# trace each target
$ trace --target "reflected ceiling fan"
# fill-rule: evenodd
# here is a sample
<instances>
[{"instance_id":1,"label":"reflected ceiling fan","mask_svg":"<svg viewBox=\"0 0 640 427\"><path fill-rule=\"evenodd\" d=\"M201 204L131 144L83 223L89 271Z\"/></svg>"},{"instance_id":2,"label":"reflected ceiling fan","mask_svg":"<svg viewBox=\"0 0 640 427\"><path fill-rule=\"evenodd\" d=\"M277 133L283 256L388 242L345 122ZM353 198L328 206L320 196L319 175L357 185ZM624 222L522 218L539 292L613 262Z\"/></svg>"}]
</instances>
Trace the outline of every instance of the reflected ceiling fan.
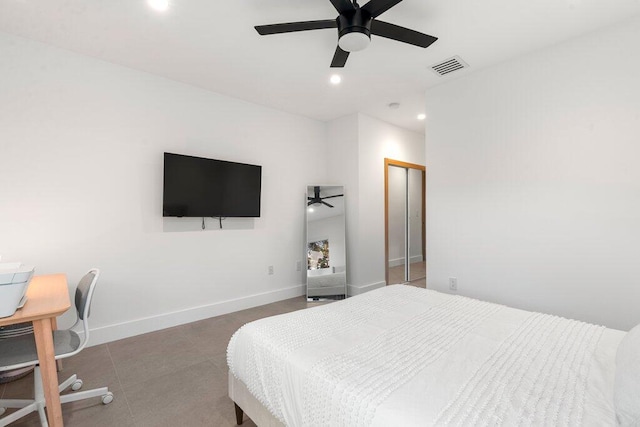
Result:
<instances>
[{"instance_id":1,"label":"reflected ceiling fan","mask_svg":"<svg viewBox=\"0 0 640 427\"><path fill-rule=\"evenodd\" d=\"M337 28L339 39L338 44L330 67L344 67L350 52L355 52L365 49L370 41L371 34L387 38L425 48L435 42L438 38L379 20L376 18L403 0L370 0L364 6L360 7L356 0L330 0L334 7L339 12L339 16L335 19L296 22L256 26L254 27L260 35L265 35L312 30L331 28Z\"/></svg>"},{"instance_id":2,"label":"reflected ceiling fan","mask_svg":"<svg viewBox=\"0 0 640 427\"><path fill-rule=\"evenodd\" d=\"M340 197L343 197L343 194L327 196L325 197L321 197L320 194L320 186L314 186L314 196L312 197L307 197L308 201L307 207L308 206L310 206L314 204L323 204L329 207L330 208L334 208L334 206L324 201L324 199Z\"/></svg>"}]
</instances>

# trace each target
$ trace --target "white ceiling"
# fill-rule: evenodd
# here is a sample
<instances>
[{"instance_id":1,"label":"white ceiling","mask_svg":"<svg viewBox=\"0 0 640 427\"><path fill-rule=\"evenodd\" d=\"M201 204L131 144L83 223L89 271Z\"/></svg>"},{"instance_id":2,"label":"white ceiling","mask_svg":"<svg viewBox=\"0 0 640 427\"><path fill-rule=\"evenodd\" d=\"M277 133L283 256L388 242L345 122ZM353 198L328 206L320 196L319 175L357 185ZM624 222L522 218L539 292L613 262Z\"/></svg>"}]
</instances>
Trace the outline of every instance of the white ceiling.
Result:
<instances>
[{"instance_id":1,"label":"white ceiling","mask_svg":"<svg viewBox=\"0 0 640 427\"><path fill-rule=\"evenodd\" d=\"M259 37L253 25L336 18L337 13L328 0L172 0L168 11L161 14L148 8L145 0L1 0L0 5L0 30L136 69L145 71L255 103L325 121L357 112L362 112L408 129L423 132L423 124L415 118L424 107L425 89L448 80L528 52L548 46L640 14L640 0L406 0L382 15L379 19L439 37L431 47L423 49L374 36L370 46L364 51L351 54L345 68L339 71L343 78L342 85L333 86L328 83L329 76L336 71L329 68L337 41L337 31L330 29ZM429 70L430 66L457 54L472 67L441 78ZM393 101L401 104L397 110L387 108Z\"/></svg>"}]
</instances>

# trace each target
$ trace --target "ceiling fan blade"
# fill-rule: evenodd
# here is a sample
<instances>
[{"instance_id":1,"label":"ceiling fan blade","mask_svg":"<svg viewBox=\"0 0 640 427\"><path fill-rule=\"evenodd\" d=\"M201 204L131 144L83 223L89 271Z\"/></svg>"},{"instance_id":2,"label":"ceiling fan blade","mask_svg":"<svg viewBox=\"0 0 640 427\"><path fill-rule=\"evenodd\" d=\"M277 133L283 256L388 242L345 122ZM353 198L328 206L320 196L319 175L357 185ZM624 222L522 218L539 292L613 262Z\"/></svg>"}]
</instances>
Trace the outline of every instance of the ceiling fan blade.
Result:
<instances>
[{"instance_id":1,"label":"ceiling fan blade","mask_svg":"<svg viewBox=\"0 0 640 427\"><path fill-rule=\"evenodd\" d=\"M360 8L370 13L371 17L375 18L388 10L403 0L371 0Z\"/></svg>"},{"instance_id":2,"label":"ceiling fan blade","mask_svg":"<svg viewBox=\"0 0 640 427\"><path fill-rule=\"evenodd\" d=\"M334 208L334 206L326 202L322 201L321 203L329 207L330 208Z\"/></svg>"},{"instance_id":3,"label":"ceiling fan blade","mask_svg":"<svg viewBox=\"0 0 640 427\"><path fill-rule=\"evenodd\" d=\"M355 10L354 6L350 0L330 0L333 5L337 11L341 14L343 14L347 12Z\"/></svg>"},{"instance_id":4,"label":"ceiling fan blade","mask_svg":"<svg viewBox=\"0 0 640 427\"><path fill-rule=\"evenodd\" d=\"M387 38L406 43L425 48L429 46L437 40L438 38L399 26L378 20L373 20L371 24L371 34Z\"/></svg>"},{"instance_id":5,"label":"ceiling fan blade","mask_svg":"<svg viewBox=\"0 0 640 427\"><path fill-rule=\"evenodd\" d=\"M349 52L343 50L338 46L337 45L332 62L330 67L335 68L340 68L345 66L347 59L349 55Z\"/></svg>"},{"instance_id":6,"label":"ceiling fan blade","mask_svg":"<svg viewBox=\"0 0 640 427\"><path fill-rule=\"evenodd\" d=\"M276 24L256 26L254 27L260 35L265 35L285 33L303 31L332 28L337 28L337 20L318 20L316 21L306 21L287 23Z\"/></svg>"},{"instance_id":7,"label":"ceiling fan blade","mask_svg":"<svg viewBox=\"0 0 640 427\"><path fill-rule=\"evenodd\" d=\"M343 197L343 194L339 194L341 195L335 195L323 197L322 199L332 198L339 197Z\"/></svg>"}]
</instances>

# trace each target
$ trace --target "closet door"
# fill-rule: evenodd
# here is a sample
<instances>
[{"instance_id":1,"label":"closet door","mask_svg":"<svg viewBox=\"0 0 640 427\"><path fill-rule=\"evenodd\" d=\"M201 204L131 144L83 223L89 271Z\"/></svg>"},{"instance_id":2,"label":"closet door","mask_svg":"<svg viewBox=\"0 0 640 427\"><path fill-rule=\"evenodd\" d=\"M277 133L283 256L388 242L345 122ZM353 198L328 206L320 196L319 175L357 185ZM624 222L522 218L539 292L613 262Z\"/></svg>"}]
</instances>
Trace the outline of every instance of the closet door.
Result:
<instances>
[{"instance_id":1,"label":"closet door","mask_svg":"<svg viewBox=\"0 0 640 427\"><path fill-rule=\"evenodd\" d=\"M409 267L407 260L407 195L407 169L401 167L390 165L388 169L388 253L387 262L389 273L388 284L403 283L409 280L407 270Z\"/></svg>"},{"instance_id":2,"label":"closet door","mask_svg":"<svg viewBox=\"0 0 640 427\"><path fill-rule=\"evenodd\" d=\"M410 168L407 171L407 177L408 181L407 186L408 199L407 204L408 208L406 221L408 222L408 245L409 254L408 258L409 272L408 281L414 281L426 277L426 264L424 232L425 227L424 214L424 181L423 183L424 171L416 169Z\"/></svg>"},{"instance_id":3,"label":"closet door","mask_svg":"<svg viewBox=\"0 0 640 427\"><path fill-rule=\"evenodd\" d=\"M425 224L425 170L424 166L401 162L385 158L385 244L386 280L387 284L405 283L410 282L414 285L424 287L426 283Z\"/></svg>"}]
</instances>

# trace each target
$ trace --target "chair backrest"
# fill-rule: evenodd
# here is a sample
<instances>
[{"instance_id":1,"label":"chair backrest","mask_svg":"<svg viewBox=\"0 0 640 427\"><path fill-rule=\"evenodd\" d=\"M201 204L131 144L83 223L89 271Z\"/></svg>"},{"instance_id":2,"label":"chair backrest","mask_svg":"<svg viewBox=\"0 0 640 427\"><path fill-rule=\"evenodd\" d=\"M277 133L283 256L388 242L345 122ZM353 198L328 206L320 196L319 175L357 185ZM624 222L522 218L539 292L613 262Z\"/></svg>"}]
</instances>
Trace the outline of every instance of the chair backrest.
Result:
<instances>
[{"instance_id":1,"label":"chair backrest","mask_svg":"<svg viewBox=\"0 0 640 427\"><path fill-rule=\"evenodd\" d=\"M75 301L78 317L80 319L86 324L88 318L90 313L90 307L93 294L100 272L99 269L94 268L88 271L80 281L76 289L75 296Z\"/></svg>"}]
</instances>

